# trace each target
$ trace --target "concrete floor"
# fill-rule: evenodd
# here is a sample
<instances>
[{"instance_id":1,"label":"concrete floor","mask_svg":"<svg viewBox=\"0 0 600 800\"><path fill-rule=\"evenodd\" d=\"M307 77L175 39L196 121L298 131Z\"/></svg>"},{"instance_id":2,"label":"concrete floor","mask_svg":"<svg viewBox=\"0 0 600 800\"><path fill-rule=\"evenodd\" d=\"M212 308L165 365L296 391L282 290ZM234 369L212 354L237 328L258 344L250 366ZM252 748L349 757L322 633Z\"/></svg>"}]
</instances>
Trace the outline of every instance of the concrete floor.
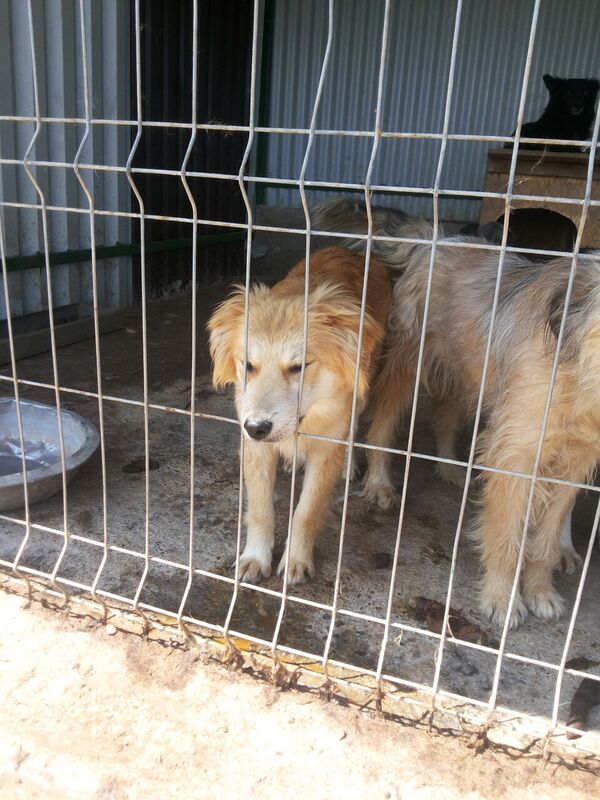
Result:
<instances>
[{"instance_id":1,"label":"concrete floor","mask_svg":"<svg viewBox=\"0 0 600 800\"><path fill-rule=\"evenodd\" d=\"M393 620L419 626L411 606L416 595L444 601L461 492L436 480L430 461L413 461L393 604ZM194 539L194 566L227 575L235 553L238 513L238 429L232 424L203 420L197 422ZM187 563L189 546L189 417L153 410L150 415L150 456L159 463L150 474L150 553L178 563ZM354 487L350 500L343 559L341 607L380 617L386 613L391 569L381 565L393 551L398 515L367 508ZM144 552L144 475L123 471L132 460L143 456L143 416L141 408L107 400L104 404L108 483L108 524L111 544ZM190 398L190 299L188 295L152 303L147 311L150 402L184 409ZM104 393L127 399L142 400L141 324L137 310L123 314L124 328L101 338ZM546 716L552 712L554 671L506 659L502 669L498 702L518 713ZM447 644L440 688L485 702L489 695L496 662L494 656ZM96 454L68 489L69 531L102 541L101 461ZM407 632L390 637L385 655L386 674L431 685L437 644L433 639ZM364 668L376 669L383 631L379 624L341 617L337 618L330 657ZM198 411L234 417L232 397L212 391L205 328L209 312L227 287L199 288L197 393ZM600 662L600 594L597 589L600 573L600 553L594 553L569 656ZM569 617L549 624L532 618L509 638L507 651L558 664L560 660ZM285 613L280 639L283 644L316 654L322 653L331 619L329 613L290 603ZM293 591L294 595L325 603L332 602L339 538L341 502L337 501L317 553L317 578ZM231 623L236 631L271 640L279 608L279 600L242 588ZM192 584L185 613L207 623L222 624L230 604L231 586L200 576ZM460 544L452 604L493 637L499 634L478 618L473 602L479 563L470 542ZM140 601L177 612L188 577L182 569L151 565ZM63 348L59 354L59 374L62 385L89 391L97 389L92 340ZM112 552L102 572L99 588L133 598L143 572L143 559ZM57 575L89 585L95 577L103 553L99 547L71 541ZM62 547L62 537L33 530L21 564L51 572ZM51 527L62 528L62 498L58 496L32 508L32 521ZM19 362L20 378L53 382L49 354ZM22 525L0 522L0 558L13 559L24 534ZM290 475L279 476L277 507L278 548L281 553L287 523ZM591 500L581 499L575 515L575 545L583 552L591 521ZM98 423L97 400L63 394L64 405ZM432 453L426 403L422 402L414 448L423 453ZM579 576L557 575L556 583L571 609ZM560 717L564 720L579 678L565 676ZM23 397L53 403L52 391L24 388ZM272 576L264 585L279 590L282 581ZM600 731L599 709L591 718L592 729ZM403 466L399 457L393 467L400 483Z\"/></svg>"}]
</instances>

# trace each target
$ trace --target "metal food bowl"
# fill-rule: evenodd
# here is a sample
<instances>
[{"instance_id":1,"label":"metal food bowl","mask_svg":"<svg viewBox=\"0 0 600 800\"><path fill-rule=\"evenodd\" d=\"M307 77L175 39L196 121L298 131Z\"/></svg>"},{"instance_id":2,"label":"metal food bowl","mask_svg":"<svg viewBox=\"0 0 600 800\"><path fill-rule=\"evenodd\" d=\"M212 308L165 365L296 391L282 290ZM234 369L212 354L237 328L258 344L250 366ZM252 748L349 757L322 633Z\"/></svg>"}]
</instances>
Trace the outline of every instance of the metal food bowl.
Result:
<instances>
[{"instance_id":1,"label":"metal food bowl","mask_svg":"<svg viewBox=\"0 0 600 800\"><path fill-rule=\"evenodd\" d=\"M53 406L20 400L20 405L27 475L28 500L31 505L53 496L62 489L62 469L57 409ZM17 417L17 404L13 398L0 399L0 512L25 506L22 454ZM99 444L98 432L92 424L73 412L61 410L64 446L66 478L69 482L85 462L93 455Z\"/></svg>"}]
</instances>

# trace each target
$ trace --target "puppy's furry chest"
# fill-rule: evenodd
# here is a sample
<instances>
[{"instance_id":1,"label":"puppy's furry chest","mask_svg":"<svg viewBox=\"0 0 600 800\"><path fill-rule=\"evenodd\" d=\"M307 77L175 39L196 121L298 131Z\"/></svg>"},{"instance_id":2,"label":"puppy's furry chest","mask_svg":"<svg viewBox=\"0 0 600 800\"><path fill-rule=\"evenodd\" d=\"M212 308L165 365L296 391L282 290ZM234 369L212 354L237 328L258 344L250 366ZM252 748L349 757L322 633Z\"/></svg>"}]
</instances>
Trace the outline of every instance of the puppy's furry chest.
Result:
<instances>
[{"instance_id":1,"label":"puppy's furry chest","mask_svg":"<svg viewBox=\"0 0 600 800\"><path fill-rule=\"evenodd\" d=\"M293 465L294 443L294 437L291 437L275 444L275 448L280 456L283 460L286 468L290 472ZM304 465L306 460L306 452L305 443L303 437L299 437L296 462L297 467L300 467Z\"/></svg>"}]
</instances>

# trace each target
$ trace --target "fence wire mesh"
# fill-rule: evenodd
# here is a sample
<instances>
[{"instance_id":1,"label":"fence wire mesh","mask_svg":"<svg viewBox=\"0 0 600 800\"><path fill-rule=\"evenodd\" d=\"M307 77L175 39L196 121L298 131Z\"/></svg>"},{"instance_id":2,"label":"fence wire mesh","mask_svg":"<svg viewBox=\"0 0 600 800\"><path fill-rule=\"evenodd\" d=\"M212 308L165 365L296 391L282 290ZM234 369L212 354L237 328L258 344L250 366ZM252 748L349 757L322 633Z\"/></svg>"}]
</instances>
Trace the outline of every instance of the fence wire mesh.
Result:
<instances>
[{"instance_id":1,"label":"fence wire mesh","mask_svg":"<svg viewBox=\"0 0 600 800\"><path fill-rule=\"evenodd\" d=\"M74 4L78 27L81 80L78 117L47 116L38 87L45 77L37 56L36 16L44 13L43 3L27 0L33 113L0 115L0 125L23 126L33 134L21 157L0 157L0 166L23 169L35 192L35 202L1 197L0 208L37 212L41 225L51 362L35 373L41 362L22 364L17 356L4 219L0 219L0 245L10 364L0 380L16 401L20 464L24 482L24 511L0 514L7 540L19 532L11 557L0 557L1 567L27 582L40 581L61 598L86 593L99 604L119 603L134 612L170 618L184 629L213 632L235 650L243 641L268 651L278 669L290 657L321 674L326 685L360 686L378 701L395 693L418 692L430 723L440 709L454 708L459 717L477 719L487 732L501 719L517 719L549 748L583 732L566 724L565 680L600 682L592 661L599 644L591 643L591 655L569 659L577 631L580 643L595 638L598 629L581 629L581 602L591 603L585 624L594 619L592 562L600 511L599 499L565 624L558 634L555 621L533 622L527 638L513 640L509 623L519 584L537 487L573 487L596 499L598 486L539 472L577 266L597 260L597 253L579 251L590 210L600 205L593 193L600 113L596 113L591 141L569 142L585 148L587 164L582 198L516 192L519 144L558 145L562 140L521 137L542 0L531 2L530 28L514 136L451 133L450 124L465 4L456 0L441 132L382 130L392 0L384 0L377 61L377 93L372 130L319 129L318 122L336 28L345 4L327 0L328 31L308 128L258 125L264 3L252 2L248 124L225 124L198 117L198 35L203 22L203 1L193 0L191 36L191 114L189 120L146 120L143 115L143 30L141 0L132 3L132 119L95 119L89 68L93 2L82 0ZM351 480L351 458L346 459L335 542L328 552L335 569L325 588L302 591L288 584L289 550L285 550L283 576L258 585L242 580L240 561L244 536L244 435L236 414L227 412L219 398L205 409L199 391L204 333L198 293L199 231L205 227L239 230L245 234L244 385L248 374L249 290L254 278L253 243L257 234L283 234L304 240L304 322L298 415L304 389L308 331L310 265L320 236L363 244L364 267L352 403L348 439L305 433L295 434L285 514L280 521L291 536L298 483L298 445L302 437L344 445L348 452L384 452L403 463L399 510L390 524L393 549L384 581L379 580L379 602L361 607L360 593L345 601L348 550L357 546L361 526L381 527L383 521L359 514ZM549 385L532 470L520 471L477 461L477 450L505 261L509 255L570 258L571 266L552 361ZM478 395L466 460L428 453L422 446L422 378L431 295L438 254L458 249L497 256L497 269ZM415 377L405 447L384 447L363 442L357 432L359 371L371 260L377 243L428 244L430 251ZM463 638L453 629L457 616L452 605L460 580L471 584L458 595L474 591L475 578L461 569L472 474L518 477L529 482L523 529L506 618L498 642L489 637ZM188 359L172 353L174 367L184 383L188 403L157 399L156 374L163 368L150 363L154 343L146 279L146 221L179 223L191 227ZM126 384L105 376L108 345L101 337L96 228L100 217L134 220L139 229L140 321L141 398ZM415 493L414 468L445 464L464 468L464 487L457 504L447 568L425 576L422 594L436 592L441 599L438 623L424 626L409 617L400 596L410 556L404 557L407 515L429 508L427 482ZM95 385L85 387L62 377L70 372L57 344L50 215L80 214L90 227L93 352L87 355ZM29 501L26 441L20 405L24 392L41 399L51 392L57 411L61 484L60 513L45 514ZM95 404L100 440L100 454L85 486L100 486L100 501L88 502L100 523L95 535L86 535L82 513L70 514L70 507L87 503L77 484L69 485L61 410L72 403ZM117 502L111 502L116 452L111 416L142 414L141 494L142 518L131 524L137 535L125 541L111 530L130 487L120 485ZM450 141L513 145L504 192L449 189L443 187L443 171ZM572 249L562 251L509 244L510 215L516 197L531 204L576 206L581 212ZM186 428L187 463L172 483L185 500L185 546L178 525L162 530L159 547L153 514L159 505L168 511L170 496L155 496L153 436L164 423L170 436ZM440 144L433 185L420 187L377 183L372 179L382 140L431 139ZM205 462L207 450L217 461L237 458L221 442L239 440L239 474L228 471L229 488L236 491L235 521L218 550L235 550L235 567L206 558L211 513L204 483L214 477ZM307 179L313 146L320 137L354 137L372 140L368 167L361 183ZM503 202L501 243L443 238L441 199L457 196L475 201L494 200ZM390 236L375 232L372 198L379 193L401 203L403 194L432 198L432 237ZM308 192L334 191L360 192L366 208L367 232L313 230ZM273 178L251 173L258 136L300 136L306 144L299 177ZM247 137L238 174L188 168L201 136L209 133ZM256 220L256 189L265 184L297 189L304 220L300 227L262 224ZM199 213L197 179L237 183L247 217L244 221L204 218ZM135 165L141 140L149 129L179 130L190 136L179 168ZM145 173L178 179L190 206L185 215L149 213L136 180ZM110 126L128 128L132 143L125 165L85 162L92 131ZM97 208L93 180L104 171L121 175L128 183L137 209ZM39 136L55 126L74 126L81 135L72 161L35 157ZM553 677L544 685L549 704L543 713L501 702L507 679L533 687L538 671ZM47 187L55 170L72 171L81 190L80 205L50 203ZM487 659L489 677L476 694L448 678L448 669L480 669L468 657ZM133 560L134 581L103 586L114 555ZM81 546L93 550L98 556L89 578L64 565ZM288 632L285 619L304 613L308 631L319 623L319 635L303 642ZM151 599L165 596L149 591L156 567L179 577L169 583L170 604ZM27 559L33 534L60 545L36 566ZM588 730L570 746L600 755L600 731ZM248 603L259 610L263 626L244 623ZM508 664L532 670L503 677ZM203 612L217 593L219 614ZM353 624L355 629L344 647L339 644ZM371 660L363 658L365 636Z\"/></svg>"}]
</instances>

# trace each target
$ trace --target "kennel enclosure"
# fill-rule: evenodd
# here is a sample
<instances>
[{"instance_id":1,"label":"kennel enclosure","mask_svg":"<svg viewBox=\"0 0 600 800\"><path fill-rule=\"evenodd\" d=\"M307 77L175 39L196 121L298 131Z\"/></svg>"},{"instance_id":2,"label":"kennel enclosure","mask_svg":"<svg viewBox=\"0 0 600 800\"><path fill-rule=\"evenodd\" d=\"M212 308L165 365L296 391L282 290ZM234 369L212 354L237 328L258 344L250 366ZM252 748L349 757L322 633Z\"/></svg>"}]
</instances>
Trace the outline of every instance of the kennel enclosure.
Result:
<instances>
[{"instance_id":1,"label":"kennel enclosure","mask_svg":"<svg viewBox=\"0 0 600 800\"><path fill-rule=\"evenodd\" d=\"M517 151L507 150L504 178L496 185L484 185L487 152L511 141L510 132L544 108L541 73L600 74L595 42L600 10L589 2L408 2L404 0L216 3L200 0L182 3L15 0L0 5L0 137L3 309L10 362L0 375L4 395L69 407L95 422L101 441L99 455L59 497L0 516L0 560L7 582L114 614L114 619L194 635L238 658L272 665L279 680L284 673L415 720L423 718L504 741L592 760L599 755L597 711L582 737L568 740L569 703L582 680L600 681L598 620L597 488L591 485L575 510L576 544L584 557L582 572L557 578L569 610L560 622L530 619L520 631L494 630L472 608L479 563L464 534L469 518L468 479L477 465L472 437L464 442L465 491L445 486L435 477L426 399L417 393L394 455L394 473L403 498L399 513L371 511L347 478L340 483L329 531L319 544L317 579L303 587L288 587L274 576L257 586L243 584L230 566L243 541L243 492L239 462L240 431L231 399L212 391L204 325L211 309L226 293L230 279L271 281L324 240L311 226L309 207L338 191L434 220L431 271L442 223L458 226L478 220L481 205L495 203L494 219L505 219L501 245L492 245L501 271L506 251L523 250L538 258L556 254L553 247L508 246L508 222L519 187ZM590 142L582 143L577 191L527 197L544 208L577 207L573 245L564 251L574 262L597 211L595 160L599 123L597 117ZM284 537L300 476L280 475L276 530ZM16 360L17 344L32 326L47 331L47 351ZM87 337L60 348L60 325L84 315L90 320ZM102 322L108 314L119 322L115 331L101 335ZM362 237L369 263L374 233ZM364 456L362 433L350 443Z\"/></svg>"}]
</instances>

